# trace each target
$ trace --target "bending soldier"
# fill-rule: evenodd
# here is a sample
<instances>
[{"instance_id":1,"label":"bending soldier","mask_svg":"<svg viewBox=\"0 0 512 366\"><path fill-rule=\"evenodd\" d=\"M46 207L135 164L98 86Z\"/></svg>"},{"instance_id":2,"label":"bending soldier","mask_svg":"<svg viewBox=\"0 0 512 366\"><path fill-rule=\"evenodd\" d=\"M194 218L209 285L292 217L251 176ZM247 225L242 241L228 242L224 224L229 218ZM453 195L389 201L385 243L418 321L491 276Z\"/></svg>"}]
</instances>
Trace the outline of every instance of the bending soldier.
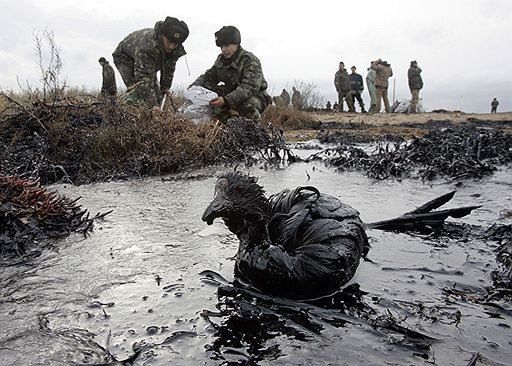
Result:
<instances>
[{"instance_id":1,"label":"bending soldier","mask_svg":"<svg viewBox=\"0 0 512 366\"><path fill-rule=\"evenodd\" d=\"M167 17L164 21L157 22L154 28L148 28L135 31L130 34L120 42L113 54L114 62L128 90L127 101L134 103L144 102L158 110L164 95L169 95L177 60L186 54L183 44L189 34L188 27L184 22L172 17ZM160 81L157 80L157 71L160 71Z\"/></svg>"},{"instance_id":2,"label":"bending soldier","mask_svg":"<svg viewBox=\"0 0 512 366\"><path fill-rule=\"evenodd\" d=\"M239 30L233 26L225 26L215 33L215 43L221 49L221 53L217 58L212 67L190 84L204 87L217 93L220 96L209 101L215 116L224 123L231 115L231 110L237 111L242 116L256 121L261 118L261 114L272 101L271 97L267 94L267 83L264 77L259 59L254 55L241 47L241 36ZM224 83L220 87L219 83Z\"/></svg>"}]
</instances>

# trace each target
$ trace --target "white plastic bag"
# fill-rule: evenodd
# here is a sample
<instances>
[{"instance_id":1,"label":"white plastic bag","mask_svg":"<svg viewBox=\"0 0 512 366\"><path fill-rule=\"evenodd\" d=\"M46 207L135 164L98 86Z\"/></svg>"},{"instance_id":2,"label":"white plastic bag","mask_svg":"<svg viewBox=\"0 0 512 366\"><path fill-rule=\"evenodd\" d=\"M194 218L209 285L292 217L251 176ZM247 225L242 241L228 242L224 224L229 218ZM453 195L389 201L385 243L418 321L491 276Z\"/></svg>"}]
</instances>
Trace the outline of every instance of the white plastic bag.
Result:
<instances>
[{"instance_id":1,"label":"white plastic bag","mask_svg":"<svg viewBox=\"0 0 512 366\"><path fill-rule=\"evenodd\" d=\"M191 86L189 89L185 90L184 94L186 101L178 110L184 117L191 120L196 124L209 122L213 119L212 110L209 103L211 99L218 97L216 93L199 86Z\"/></svg>"},{"instance_id":2,"label":"white plastic bag","mask_svg":"<svg viewBox=\"0 0 512 366\"><path fill-rule=\"evenodd\" d=\"M393 111L395 113L406 113L411 112L410 109L411 100L409 99L403 99L400 101L395 102L396 106L394 106ZM422 105L422 99L420 98L417 103L416 106L416 112L418 113L422 113L425 111Z\"/></svg>"}]
</instances>

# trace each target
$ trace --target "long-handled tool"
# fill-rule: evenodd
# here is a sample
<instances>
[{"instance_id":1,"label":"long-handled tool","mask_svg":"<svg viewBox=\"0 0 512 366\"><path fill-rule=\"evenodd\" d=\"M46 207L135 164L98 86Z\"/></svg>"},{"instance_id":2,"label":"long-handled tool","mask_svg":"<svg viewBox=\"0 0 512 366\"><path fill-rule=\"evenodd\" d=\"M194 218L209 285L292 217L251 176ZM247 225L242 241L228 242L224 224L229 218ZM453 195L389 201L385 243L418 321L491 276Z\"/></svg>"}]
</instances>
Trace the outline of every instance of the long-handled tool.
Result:
<instances>
[{"instance_id":1,"label":"long-handled tool","mask_svg":"<svg viewBox=\"0 0 512 366\"><path fill-rule=\"evenodd\" d=\"M166 104L167 95L168 94L164 94L160 105L160 110L162 111L164 110L165 102Z\"/></svg>"}]
</instances>

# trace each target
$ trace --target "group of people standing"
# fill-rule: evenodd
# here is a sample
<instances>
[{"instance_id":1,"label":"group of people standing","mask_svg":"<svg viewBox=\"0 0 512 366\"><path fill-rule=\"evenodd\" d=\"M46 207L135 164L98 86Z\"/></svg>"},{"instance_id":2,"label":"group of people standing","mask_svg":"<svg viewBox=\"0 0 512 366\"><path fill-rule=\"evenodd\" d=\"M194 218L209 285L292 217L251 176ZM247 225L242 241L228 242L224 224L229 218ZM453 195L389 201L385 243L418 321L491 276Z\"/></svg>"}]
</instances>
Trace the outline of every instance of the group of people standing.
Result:
<instances>
[{"instance_id":1,"label":"group of people standing","mask_svg":"<svg viewBox=\"0 0 512 366\"><path fill-rule=\"evenodd\" d=\"M296 109L301 109L303 106L303 101L301 92L294 86L292 88L292 94L291 98L287 90L284 88L279 96L276 96L272 98L273 101L276 106L287 107L291 106Z\"/></svg>"},{"instance_id":2,"label":"group of people standing","mask_svg":"<svg viewBox=\"0 0 512 366\"><path fill-rule=\"evenodd\" d=\"M344 62L340 62L338 71L335 73L334 82L335 87L338 94L338 100L334 107L335 111L343 111L346 103L349 112L356 112L355 107L355 101L357 100L362 113L366 113L365 107L361 95L364 89L363 79L361 75L356 72L356 66L351 66L351 74L349 74L345 68ZM379 113L381 109L381 103L384 102L384 110L388 113L392 112L388 96L389 78L394 75L391 66L387 61L379 60L372 61L366 76L366 83L370 97L370 104L369 113ZM423 81L421 75L422 70L419 67L417 61L411 61L410 67L408 71L408 80L411 93L411 100L409 112L416 113L419 99L419 93L423 86Z\"/></svg>"}]
</instances>

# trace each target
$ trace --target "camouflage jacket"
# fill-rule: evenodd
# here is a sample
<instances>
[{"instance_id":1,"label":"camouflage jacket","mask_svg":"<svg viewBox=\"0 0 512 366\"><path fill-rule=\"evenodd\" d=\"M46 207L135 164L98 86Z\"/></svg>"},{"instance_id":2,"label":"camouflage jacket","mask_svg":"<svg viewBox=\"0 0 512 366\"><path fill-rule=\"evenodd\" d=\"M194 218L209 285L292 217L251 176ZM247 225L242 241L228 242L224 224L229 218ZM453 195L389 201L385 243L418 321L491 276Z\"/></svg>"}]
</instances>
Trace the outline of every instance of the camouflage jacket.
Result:
<instances>
[{"instance_id":1,"label":"camouflage jacket","mask_svg":"<svg viewBox=\"0 0 512 366\"><path fill-rule=\"evenodd\" d=\"M381 63L373 63L370 68L376 71L375 84L376 88L388 88L388 78L394 75L390 66L387 66Z\"/></svg>"},{"instance_id":2,"label":"camouflage jacket","mask_svg":"<svg viewBox=\"0 0 512 366\"><path fill-rule=\"evenodd\" d=\"M229 107L232 108L241 104L253 96L257 96L267 105L271 104L272 100L266 90L268 85L264 77L259 59L253 54L245 50L240 45L231 62L226 63L223 55L219 55L213 66L195 80L192 85L202 86L210 90L215 91L218 95L223 97ZM225 84L221 86L217 85L221 82Z\"/></svg>"},{"instance_id":3,"label":"camouflage jacket","mask_svg":"<svg viewBox=\"0 0 512 366\"><path fill-rule=\"evenodd\" d=\"M283 100L285 106L288 106L290 104L291 100L290 94L285 90L284 89L280 95Z\"/></svg>"},{"instance_id":4,"label":"camouflage jacket","mask_svg":"<svg viewBox=\"0 0 512 366\"><path fill-rule=\"evenodd\" d=\"M339 70L335 73L334 84L338 93L341 92L346 92L351 90L348 74L349 73L345 70L341 71Z\"/></svg>"},{"instance_id":5,"label":"camouflage jacket","mask_svg":"<svg viewBox=\"0 0 512 366\"><path fill-rule=\"evenodd\" d=\"M417 90L422 89L423 87L423 81L421 75L422 70L418 67L410 67L408 71L408 81L410 89Z\"/></svg>"},{"instance_id":6,"label":"camouflage jacket","mask_svg":"<svg viewBox=\"0 0 512 366\"><path fill-rule=\"evenodd\" d=\"M302 108L302 97L301 93L297 90L296 90L294 91L293 91L291 99L292 106L296 108Z\"/></svg>"},{"instance_id":7,"label":"camouflage jacket","mask_svg":"<svg viewBox=\"0 0 512 366\"><path fill-rule=\"evenodd\" d=\"M162 23L161 21L156 23L154 28L148 28L135 31L130 34L120 42L113 54L114 61L116 65L123 64L132 68L134 75L134 83L141 83L138 87L148 104L158 105L158 98L155 87L158 83L156 74L158 70L161 72L160 81L160 88L165 90L171 87L177 60L187 53L181 43L173 52L169 53L164 51L159 29Z\"/></svg>"},{"instance_id":8,"label":"camouflage jacket","mask_svg":"<svg viewBox=\"0 0 512 366\"><path fill-rule=\"evenodd\" d=\"M115 75L114 69L112 67L108 62L105 62L102 67L102 85L101 92L103 93L114 94L118 91L117 90Z\"/></svg>"}]
</instances>

